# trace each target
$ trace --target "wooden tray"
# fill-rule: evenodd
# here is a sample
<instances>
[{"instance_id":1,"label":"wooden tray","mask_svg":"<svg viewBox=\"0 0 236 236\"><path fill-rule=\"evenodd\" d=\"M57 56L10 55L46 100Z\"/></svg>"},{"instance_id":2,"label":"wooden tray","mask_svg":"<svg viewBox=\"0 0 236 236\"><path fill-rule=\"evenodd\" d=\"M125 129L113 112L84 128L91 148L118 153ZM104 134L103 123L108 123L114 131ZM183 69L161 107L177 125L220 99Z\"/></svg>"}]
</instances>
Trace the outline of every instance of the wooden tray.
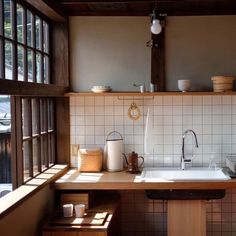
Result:
<instances>
[{"instance_id":1,"label":"wooden tray","mask_svg":"<svg viewBox=\"0 0 236 236\"><path fill-rule=\"evenodd\" d=\"M108 216L108 213L106 212L86 212L83 218L69 217L67 218L60 215L60 216L55 217L51 224L56 225L85 225L89 226L89 225L93 226L97 226L102 225L104 224Z\"/></svg>"}]
</instances>

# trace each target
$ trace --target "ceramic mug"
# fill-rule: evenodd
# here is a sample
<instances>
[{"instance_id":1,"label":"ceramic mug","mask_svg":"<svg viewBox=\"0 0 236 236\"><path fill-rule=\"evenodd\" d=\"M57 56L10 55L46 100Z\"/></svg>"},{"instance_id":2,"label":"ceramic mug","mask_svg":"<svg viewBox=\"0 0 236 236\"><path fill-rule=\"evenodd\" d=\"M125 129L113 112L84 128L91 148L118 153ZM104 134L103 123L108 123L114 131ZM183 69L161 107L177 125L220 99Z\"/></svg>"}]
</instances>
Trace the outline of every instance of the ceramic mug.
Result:
<instances>
[{"instance_id":1,"label":"ceramic mug","mask_svg":"<svg viewBox=\"0 0 236 236\"><path fill-rule=\"evenodd\" d=\"M65 204L62 206L63 210L63 216L66 217L72 217L73 215L73 204Z\"/></svg>"},{"instance_id":2,"label":"ceramic mug","mask_svg":"<svg viewBox=\"0 0 236 236\"><path fill-rule=\"evenodd\" d=\"M85 210L85 204L78 204L76 205L75 206L75 216L81 218L84 216Z\"/></svg>"},{"instance_id":3,"label":"ceramic mug","mask_svg":"<svg viewBox=\"0 0 236 236\"><path fill-rule=\"evenodd\" d=\"M189 90L191 86L191 81L189 80L178 80L178 89L183 92L185 92L189 91Z\"/></svg>"}]
</instances>

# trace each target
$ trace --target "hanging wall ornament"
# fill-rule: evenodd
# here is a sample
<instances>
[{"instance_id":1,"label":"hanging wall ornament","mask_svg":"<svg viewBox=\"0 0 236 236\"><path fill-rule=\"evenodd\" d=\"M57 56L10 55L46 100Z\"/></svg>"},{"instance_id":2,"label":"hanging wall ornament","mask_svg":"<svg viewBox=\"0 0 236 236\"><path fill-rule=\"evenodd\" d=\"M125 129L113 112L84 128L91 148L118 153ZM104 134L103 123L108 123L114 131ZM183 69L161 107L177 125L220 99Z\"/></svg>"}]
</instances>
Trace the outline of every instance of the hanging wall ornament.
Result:
<instances>
[{"instance_id":1,"label":"hanging wall ornament","mask_svg":"<svg viewBox=\"0 0 236 236\"><path fill-rule=\"evenodd\" d=\"M139 119L141 115L140 110L134 101L130 106L128 110L128 115L131 120L137 120Z\"/></svg>"}]
</instances>

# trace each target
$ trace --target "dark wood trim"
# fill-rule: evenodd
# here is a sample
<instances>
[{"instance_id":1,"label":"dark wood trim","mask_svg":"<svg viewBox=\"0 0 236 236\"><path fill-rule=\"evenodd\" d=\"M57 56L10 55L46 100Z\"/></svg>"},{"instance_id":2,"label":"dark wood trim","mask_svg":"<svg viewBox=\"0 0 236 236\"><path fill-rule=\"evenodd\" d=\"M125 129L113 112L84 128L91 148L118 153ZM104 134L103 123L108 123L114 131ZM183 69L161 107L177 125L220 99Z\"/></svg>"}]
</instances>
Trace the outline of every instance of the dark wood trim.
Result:
<instances>
[{"instance_id":1,"label":"dark wood trim","mask_svg":"<svg viewBox=\"0 0 236 236\"><path fill-rule=\"evenodd\" d=\"M16 161L17 169L17 187L21 186L23 184L24 180L24 174L23 159L23 155L22 150L23 146L22 137L22 109L21 98L19 97L15 97L15 113L16 131L16 151L17 163Z\"/></svg>"},{"instance_id":2,"label":"dark wood trim","mask_svg":"<svg viewBox=\"0 0 236 236\"><path fill-rule=\"evenodd\" d=\"M56 3L56 1L50 0L24 0L27 2L39 11L41 12L49 18L54 21L61 22L65 21L66 19L64 12L59 4Z\"/></svg>"},{"instance_id":3,"label":"dark wood trim","mask_svg":"<svg viewBox=\"0 0 236 236\"><path fill-rule=\"evenodd\" d=\"M45 152L46 154L44 158L45 158L45 164L47 169L49 166L49 151L50 147L49 146L49 142L50 134L48 132L48 99L44 99L44 112L43 116L44 116L43 122L45 122L45 128L47 133L48 134L43 137L46 137L45 146L46 151ZM42 155L41 158L42 160Z\"/></svg>"},{"instance_id":4,"label":"dark wood trim","mask_svg":"<svg viewBox=\"0 0 236 236\"><path fill-rule=\"evenodd\" d=\"M15 95L30 96L34 96L55 97L60 97L64 95L64 93L69 91L69 88L64 86L60 86L48 84L39 84L27 82L19 81L15 81L3 79L0 79L0 94L5 95Z\"/></svg>"},{"instance_id":5,"label":"dark wood trim","mask_svg":"<svg viewBox=\"0 0 236 236\"><path fill-rule=\"evenodd\" d=\"M56 98L56 114L55 112L56 126L56 163L61 164L71 163L70 162L70 125L69 104L69 98Z\"/></svg>"},{"instance_id":6,"label":"dark wood trim","mask_svg":"<svg viewBox=\"0 0 236 236\"><path fill-rule=\"evenodd\" d=\"M182 16L215 15L232 15L236 14L236 7L235 0L156 0L158 1L152 0L100 0L58 0L59 2L64 8L68 15L89 16L148 16L151 12L155 6L155 2L157 2L158 11L169 16Z\"/></svg>"},{"instance_id":7,"label":"dark wood trim","mask_svg":"<svg viewBox=\"0 0 236 236\"><path fill-rule=\"evenodd\" d=\"M40 136L36 139L38 143L37 144L37 154L38 156L37 155L38 165L38 172L40 173L42 170L41 154L41 138ZM41 130L40 114L41 111L40 106L40 100L38 99L34 100L36 101L36 104L35 104L37 108L38 120L37 118L38 132L42 131Z\"/></svg>"},{"instance_id":8,"label":"dark wood trim","mask_svg":"<svg viewBox=\"0 0 236 236\"><path fill-rule=\"evenodd\" d=\"M27 13L26 8L22 6L23 8L23 44L26 45L27 45ZM23 53L24 55L23 60L24 76L24 81L28 81L28 60L27 47L23 47Z\"/></svg>"},{"instance_id":9,"label":"dark wood trim","mask_svg":"<svg viewBox=\"0 0 236 236\"><path fill-rule=\"evenodd\" d=\"M165 29L163 26L161 33L157 35L152 34L153 46L151 52L151 81L155 86L156 87L155 91L165 91L165 45Z\"/></svg>"},{"instance_id":10,"label":"dark wood trim","mask_svg":"<svg viewBox=\"0 0 236 236\"><path fill-rule=\"evenodd\" d=\"M24 44L26 43L17 42L17 46L18 45L24 48L24 49L28 49L33 50L38 53L42 53L48 56L50 56L50 54L39 49L37 49L31 46ZM7 41L14 44L15 42L16 41L10 38L6 37L5 36L6 41ZM0 39L4 39L4 37L0 35ZM34 37L33 34L32 36Z\"/></svg>"},{"instance_id":11,"label":"dark wood trim","mask_svg":"<svg viewBox=\"0 0 236 236\"><path fill-rule=\"evenodd\" d=\"M29 176L32 177L33 177L34 173L33 172L33 142L32 138L29 142ZM29 133L31 137L33 136L32 129L32 110L31 99L27 99L27 103L28 109L27 108L28 115L27 113L28 118L28 122L27 122L29 126Z\"/></svg>"},{"instance_id":12,"label":"dark wood trim","mask_svg":"<svg viewBox=\"0 0 236 236\"><path fill-rule=\"evenodd\" d=\"M50 47L52 51L50 53L52 56L50 62L51 67L50 71L52 80L52 83L59 85L65 86L69 86L69 29L68 20L67 22L61 23L55 23L55 22L52 24L51 37Z\"/></svg>"},{"instance_id":13,"label":"dark wood trim","mask_svg":"<svg viewBox=\"0 0 236 236\"><path fill-rule=\"evenodd\" d=\"M18 78L18 57L17 43L17 18L16 13L17 15L16 8L16 3L15 1L11 1L11 11L12 15L11 19L12 23L12 37L13 41L12 46L12 78L13 80L17 80Z\"/></svg>"},{"instance_id":14,"label":"dark wood trim","mask_svg":"<svg viewBox=\"0 0 236 236\"><path fill-rule=\"evenodd\" d=\"M37 71L36 66L36 51L34 49L36 49L36 18L34 13L32 11L32 32L31 37L32 35L32 40L31 45L32 43L33 50L31 51L32 53L32 76L33 82L36 82L37 80L36 69Z\"/></svg>"},{"instance_id":15,"label":"dark wood trim","mask_svg":"<svg viewBox=\"0 0 236 236\"><path fill-rule=\"evenodd\" d=\"M123 3L130 3L134 4L139 3L155 3L155 0L104 0L106 1L102 0L101 1L89 0L60 0L58 1L62 4L83 4L87 3L92 4L105 4L112 3L116 4ZM166 2L167 0L158 0L158 2ZM169 0L170 1L172 0Z\"/></svg>"},{"instance_id":16,"label":"dark wood trim","mask_svg":"<svg viewBox=\"0 0 236 236\"><path fill-rule=\"evenodd\" d=\"M13 190L17 188L18 187L18 183L17 166L17 140L16 133L17 135L16 117L16 101L14 96L11 96L11 167L12 173L11 171L12 177Z\"/></svg>"}]
</instances>

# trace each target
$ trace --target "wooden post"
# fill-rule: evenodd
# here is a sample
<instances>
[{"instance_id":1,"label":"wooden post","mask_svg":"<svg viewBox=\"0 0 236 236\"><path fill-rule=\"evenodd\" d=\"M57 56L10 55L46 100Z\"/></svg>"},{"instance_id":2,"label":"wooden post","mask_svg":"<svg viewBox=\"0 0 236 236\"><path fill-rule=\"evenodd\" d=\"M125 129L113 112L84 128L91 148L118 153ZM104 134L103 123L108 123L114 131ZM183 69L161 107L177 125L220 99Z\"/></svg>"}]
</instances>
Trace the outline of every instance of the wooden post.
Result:
<instances>
[{"instance_id":1,"label":"wooden post","mask_svg":"<svg viewBox=\"0 0 236 236\"><path fill-rule=\"evenodd\" d=\"M171 200L169 201L168 202L168 211L167 222L168 226L167 228L168 232L168 236L206 236L206 202L203 200Z\"/></svg>"},{"instance_id":2,"label":"wooden post","mask_svg":"<svg viewBox=\"0 0 236 236\"><path fill-rule=\"evenodd\" d=\"M165 91L165 29L163 26L160 34L156 35L152 34L153 46L152 45L151 56L151 82L155 85L156 89L156 91ZM163 21L162 19L163 24L162 25L165 23L164 19Z\"/></svg>"}]
</instances>

